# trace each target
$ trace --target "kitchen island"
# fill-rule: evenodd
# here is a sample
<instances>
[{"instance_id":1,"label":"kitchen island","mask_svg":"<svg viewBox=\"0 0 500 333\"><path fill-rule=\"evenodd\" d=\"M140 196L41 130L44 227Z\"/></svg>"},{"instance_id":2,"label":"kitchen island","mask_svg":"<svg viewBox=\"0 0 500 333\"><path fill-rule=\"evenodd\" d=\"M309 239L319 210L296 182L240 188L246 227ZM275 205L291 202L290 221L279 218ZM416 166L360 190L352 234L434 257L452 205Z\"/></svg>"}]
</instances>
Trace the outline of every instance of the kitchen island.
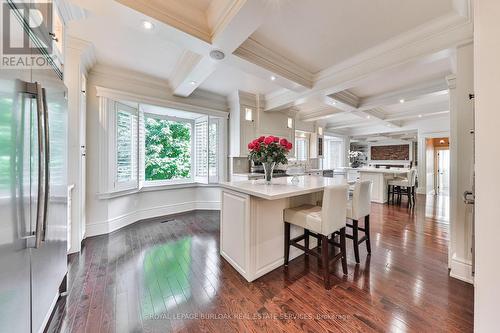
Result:
<instances>
[{"instance_id":1,"label":"kitchen island","mask_svg":"<svg viewBox=\"0 0 500 333\"><path fill-rule=\"evenodd\" d=\"M410 169L403 168L391 169L376 168L364 167L362 168L341 168L348 172L350 171L359 173L359 180L363 181L367 180L372 181L372 188L371 201L377 203L386 203L388 199L387 194L387 189L388 181L392 179L396 176L402 177L406 177Z\"/></svg>"},{"instance_id":2,"label":"kitchen island","mask_svg":"<svg viewBox=\"0 0 500 333\"><path fill-rule=\"evenodd\" d=\"M345 183L346 179L330 178L319 176L300 176L298 183L291 183L291 177L274 178L271 185L266 185L264 180L253 180L221 183L222 191L221 200L220 253L246 280L250 282L284 264L284 232L283 209L304 204L315 204L322 199L323 190L325 186ZM303 233L303 229L292 225L291 232L293 238ZM294 248L290 248L290 260L300 255L304 252ZM310 247L316 247L316 239L311 236Z\"/></svg>"}]
</instances>

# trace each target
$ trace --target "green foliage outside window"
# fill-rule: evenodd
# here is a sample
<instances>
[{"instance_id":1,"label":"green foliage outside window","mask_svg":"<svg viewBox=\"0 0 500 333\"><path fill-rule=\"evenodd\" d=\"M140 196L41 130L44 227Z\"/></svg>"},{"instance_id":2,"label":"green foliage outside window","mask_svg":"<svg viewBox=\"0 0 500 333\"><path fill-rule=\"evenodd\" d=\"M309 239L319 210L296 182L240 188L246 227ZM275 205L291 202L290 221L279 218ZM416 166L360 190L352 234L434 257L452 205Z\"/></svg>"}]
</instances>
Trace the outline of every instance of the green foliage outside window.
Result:
<instances>
[{"instance_id":1,"label":"green foliage outside window","mask_svg":"<svg viewBox=\"0 0 500 333\"><path fill-rule=\"evenodd\" d=\"M180 122L149 117L145 117L145 181L183 179L191 177L191 139L192 127L190 123Z\"/></svg>"}]
</instances>

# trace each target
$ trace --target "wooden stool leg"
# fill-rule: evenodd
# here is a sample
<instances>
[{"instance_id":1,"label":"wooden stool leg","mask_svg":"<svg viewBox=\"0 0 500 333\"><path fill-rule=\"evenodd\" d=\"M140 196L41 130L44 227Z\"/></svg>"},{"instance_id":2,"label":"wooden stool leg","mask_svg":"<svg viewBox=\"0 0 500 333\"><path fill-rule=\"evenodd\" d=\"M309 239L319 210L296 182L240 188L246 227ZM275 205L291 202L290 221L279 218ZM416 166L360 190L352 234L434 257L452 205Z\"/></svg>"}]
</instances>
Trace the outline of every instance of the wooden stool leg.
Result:
<instances>
[{"instance_id":1,"label":"wooden stool leg","mask_svg":"<svg viewBox=\"0 0 500 333\"><path fill-rule=\"evenodd\" d=\"M340 241L342 257L342 264L343 274L346 275L348 274L347 266L347 262L346 243L346 234L345 227L340 230Z\"/></svg>"},{"instance_id":2,"label":"wooden stool leg","mask_svg":"<svg viewBox=\"0 0 500 333\"><path fill-rule=\"evenodd\" d=\"M414 185L412 188L412 195L413 201L413 205L415 205L416 201L416 190Z\"/></svg>"},{"instance_id":3,"label":"wooden stool leg","mask_svg":"<svg viewBox=\"0 0 500 333\"><path fill-rule=\"evenodd\" d=\"M329 242L327 236L321 235L322 241L322 263L324 283L325 289L329 289L330 288L329 277Z\"/></svg>"},{"instance_id":4,"label":"wooden stool leg","mask_svg":"<svg viewBox=\"0 0 500 333\"><path fill-rule=\"evenodd\" d=\"M304 237L305 237L304 241L304 245L307 250L309 250L309 231L308 229L304 229ZM309 255L308 252L305 252L305 256L308 256Z\"/></svg>"},{"instance_id":5,"label":"wooden stool leg","mask_svg":"<svg viewBox=\"0 0 500 333\"><path fill-rule=\"evenodd\" d=\"M391 185L388 185L387 190L388 204L390 204L390 191Z\"/></svg>"},{"instance_id":6,"label":"wooden stool leg","mask_svg":"<svg viewBox=\"0 0 500 333\"><path fill-rule=\"evenodd\" d=\"M289 257L290 241L290 223L286 222L285 223L285 235L284 250L284 265L287 266L289 261Z\"/></svg>"},{"instance_id":7,"label":"wooden stool leg","mask_svg":"<svg viewBox=\"0 0 500 333\"><path fill-rule=\"evenodd\" d=\"M365 227L366 245L368 254L371 254L371 250L370 233L370 216L368 215L366 216L365 217Z\"/></svg>"},{"instance_id":8,"label":"wooden stool leg","mask_svg":"<svg viewBox=\"0 0 500 333\"><path fill-rule=\"evenodd\" d=\"M409 208L411 204L411 197L410 188L408 187L406 187L406 193L408 200L407 207Z\"/></svg>"},{"instance_id":9,"label":"wooden stool leg","mask_svg":"<svg viewBox=\"0 0 500 333\"><path fill-rule=\"evenodd\" d=\"M359 252L359 245L358 240L359 242L358 227L358 220L353 220L353 240L355 259L356 263L360 263Z\"/></svg>"}]
</instances>

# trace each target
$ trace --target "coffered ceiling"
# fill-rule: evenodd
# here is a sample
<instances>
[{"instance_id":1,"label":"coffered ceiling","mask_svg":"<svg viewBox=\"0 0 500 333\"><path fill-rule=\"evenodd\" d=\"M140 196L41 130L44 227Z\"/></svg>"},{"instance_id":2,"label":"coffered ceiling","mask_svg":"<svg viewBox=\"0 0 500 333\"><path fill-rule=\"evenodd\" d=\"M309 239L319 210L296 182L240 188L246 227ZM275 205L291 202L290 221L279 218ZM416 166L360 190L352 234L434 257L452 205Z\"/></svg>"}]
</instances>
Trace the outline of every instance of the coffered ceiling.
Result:
<instances>
[{"instance_id":1,"label":"coffered ceiling","mask_svg":"<svg viewBox=\"0 0 500 333\"><path fill-rule=\"evenodd\" d=\"M283 55L309 72L315 74L370 48L443 15L452 10L452 0L426 0L412 1L390 0L377 1L355 0L331 0L325 1L309 0L299 1L276 1L274 5L280 8L274 14L266 17L262 25L252 34L251 38L277 53Z\"/></svg>"},{"instance_id":2,"label":"coffered ceiling","mask_svg":"<svg viewBox=\"0 0 500 333\"><path fill-rule=\"evenodd\" d=\"M333 129L350 133L353 128L373 125L396 129L404 125L403 115L412 116L427 113L442 117L447 99L445 77L453 72L454 47L472 40L472 27L469 0L427 0L411 1L389 0L97 0L62 0L84 9L87 14L85 18L69 22L67 34L94 43L98 62L124 68L159 78L169 83L171 95L188 97L196 88L227 96L237 89L265 95L265 108L267 112L289 111L291 107L303 121L318 121ZM209 53L215 50L223 51L223 60L215 60ZM152 23L151 29L144 29L144 21Z\"/></svg>"}]
</instances>

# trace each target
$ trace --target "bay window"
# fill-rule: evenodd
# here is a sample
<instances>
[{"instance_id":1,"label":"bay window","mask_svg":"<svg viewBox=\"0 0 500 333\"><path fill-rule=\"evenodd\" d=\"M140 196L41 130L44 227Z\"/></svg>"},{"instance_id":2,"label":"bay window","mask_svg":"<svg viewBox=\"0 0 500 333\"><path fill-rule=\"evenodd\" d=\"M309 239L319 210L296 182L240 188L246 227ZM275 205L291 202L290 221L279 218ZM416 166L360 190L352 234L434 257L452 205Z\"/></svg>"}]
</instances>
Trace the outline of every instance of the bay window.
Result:
<instances>
[{"instance_id":1,"label":"bay window","mask_svg":"<svg viewBox=\"0 0 500 333\"><path fill-rule=\"evenodd\" d=\"M144 162L145 182L152 182L159 181L164 182L178 180L192 180L192 130L193 122L186 119L181 120L177 119L172 119L165 116L154 115L145 113L144 118Z\"/></svg>"},{"instance_id":2,"label":"bay window","mask_svg":"<svg viewBox=\"0 0 500 333\"><path fill-rule=\"evenodd\" d=\"M115 101L107 99L101 99L101 108L105 111L101 116L106 123L107 131L102 132L101 141L107 141L106 148L101 151L103 162L101 166L101 174L110 180L103 179L102 183L110 185L101 187L101 193L108 193L137 190L144 187L197 183L217 183L223 172L222 168L224 159L222 127L225 123L223 117L209 115L142 104Z\"/></svg>"}]
</instances>

